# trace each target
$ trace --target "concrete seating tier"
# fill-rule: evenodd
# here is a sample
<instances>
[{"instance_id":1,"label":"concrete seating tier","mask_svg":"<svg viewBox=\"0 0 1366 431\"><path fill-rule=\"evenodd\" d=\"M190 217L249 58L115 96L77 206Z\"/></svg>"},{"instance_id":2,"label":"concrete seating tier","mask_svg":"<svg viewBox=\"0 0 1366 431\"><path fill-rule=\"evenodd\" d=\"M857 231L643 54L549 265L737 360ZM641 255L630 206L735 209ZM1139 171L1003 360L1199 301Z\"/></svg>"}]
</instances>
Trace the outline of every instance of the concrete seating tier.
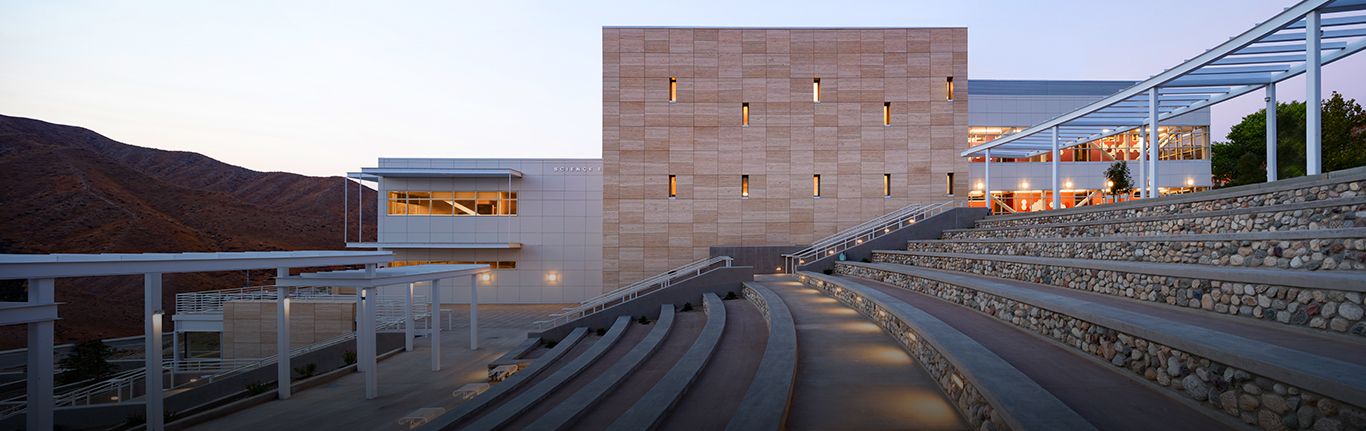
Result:
<instances>
[{"instance_id":1,"label":"concrete seating tier","mask_svg":"<svg viewBox=\"0 0 1366 431\"><path fill-rule=\"evenodd\" d=\"M843 262L835 266L838 274L868 279L951 302L1047 338L1113 365L1113 369L1147 380L1177 396L1262 429L1366 427L1366 351L1366 346L1253 324L1153 304L1020 281L892 264Z\"/></svg>"},{"instance_id":2,"label":"concrete seating tier","mask_svg":"<svg viewBox=\"0 0 1366 431\"><path fill-rule=\"evenodd\" d=\"M1103 220L1115 221L1173 215L1195 216L1202 213L1240 209L1255 209L1259 207L1291 207L1299 204L1343 200L1342 205L1355 205L1345 202L1366 194L1366 168L1354 168L1320 175L1308 176L1267 183L1220 189L1207 192L1179 195L1107 205L990 217L978 222L978 228L1027 227L1042 224L1058 224L1081 223Z\"/></svg>"},{"instance_id":3,"label":"concrete seating tier","mask_svg":"<svg viewBox=\"0 0 1366 431\"><path fill-rule=\"evenodd\" d=\"M693 384L711 359L719 343L726 324L727 313L722 300L713 293L704 294L703 311L707 313L706 324L689 349L683 354L669 371L656 382L654 386L626 411L621 413L606 429L610 431L629 431L651 429L655 428L673 408Z\"/></svg>"},{"instance_id":4,"label":"concrete seating tier","mask_svg":"<svg viewBox=\"0 0 1366 431\"><path fill-rule=\"evenodd\" d=\"M803 272L798 277L804 284L817 288L863 314L893 335L934 378L941 391L953 399L956 407L974 429L982 429L986 423L999 430L1095 430L1094 426L1049 392L1016 368L979 343L948 324L922 310L882 292L851 280Z\"/></svg>"},{"instance_id":5,"label":"concrete seating tier","mask_svg":"<svg viewBox=\"0 0 1366 431\"><path fill-rule=\"evenodd\" d=\"M1306 330L1326 335L1345 335L1366 343L1366 318L1361 297L1366 293L1366 279L1360 271L1288 271L1270 268L1216 267L1196 265L999 255L895 251L880 251L873 254L873 262L935 269L1010 279L1179 307L1192 310Z\"/></svg>"},{"instance_id":6,"label":"concrete seating tier","mask_svg":"<svg viewBox=\"0 0 1366 431\"><path fill-rule=\"evenodd\" d=\"M1062 210L1077 213L1072 216L1049 216L1048 212L1030 213L1039 215L1015 216L1007 223L989 217L978 222L977 228L949 230L944 231L943 239L1042 238L1200 234L1214 234L1355 228L1366 228L1366 197L1352 197L1272 206L1262 205L1198 212L1182 212L1149 216L1119 217L1129 213L1120 211L1086 207Z\"/></svg>"},{"instance_id":7,"label":"concrete seating tier","mask_svg":"<svg viewBox=\"0 0 1366 431\"><path fill-rule=\"evenodd\" d=\"M797 370L797 341L796 328L790 312L782 299L768 288L754 282L745 282L742 295L759 309L769 326L768 342L761 362L750 386L734 415L725 429L729 431L779 431L784 430Z\"/></svg>"},{"instance_id":8,"label":"concrete seating tier","mask_svg":"<svg viewBox=\"0 0 1366 431\"><path fill-rule=\"evenodd\" d=\"M960 253L1105 260L1243 267L1264 267L1298 271L1332 270L1353 271L1366 270L1366 228L1305 230L1198 235L1107 236L1096 237L921 240L908 242L906 251L919 252Z\"/></svg>"}]
</instances>

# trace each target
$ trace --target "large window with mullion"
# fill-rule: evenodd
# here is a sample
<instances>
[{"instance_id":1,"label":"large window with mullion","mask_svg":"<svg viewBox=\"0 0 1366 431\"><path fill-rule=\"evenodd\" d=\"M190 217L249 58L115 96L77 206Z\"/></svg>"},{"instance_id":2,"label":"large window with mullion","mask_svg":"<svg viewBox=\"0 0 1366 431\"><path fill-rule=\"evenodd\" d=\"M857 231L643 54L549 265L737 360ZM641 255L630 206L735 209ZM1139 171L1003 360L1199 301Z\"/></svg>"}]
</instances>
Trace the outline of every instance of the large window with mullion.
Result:
<instances>
[{"instance_id":1,"label":"large window with mullion","mask_svg":"<svg viewBox=\"0 0 1366 431\"><path fill-rule=\"evenodd\" d=\"M403 215L464 216L517 215L517 192L479 191L389 191L388 196L387 215Z\"/></svg>"}]
</instances>

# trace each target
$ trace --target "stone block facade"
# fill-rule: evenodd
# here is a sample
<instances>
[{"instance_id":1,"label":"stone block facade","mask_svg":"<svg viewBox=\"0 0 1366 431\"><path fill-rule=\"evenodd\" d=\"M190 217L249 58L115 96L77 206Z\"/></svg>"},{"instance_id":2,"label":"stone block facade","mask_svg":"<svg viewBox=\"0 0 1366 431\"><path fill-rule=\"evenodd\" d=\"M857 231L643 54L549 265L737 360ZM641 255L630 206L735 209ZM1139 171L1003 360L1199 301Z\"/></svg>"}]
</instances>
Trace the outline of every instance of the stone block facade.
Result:
<instances>
[{"instance_id":1,"label":"stone block facade","mask_svg":"<svg viewBox=\"0 0 1366 431\"><path fill-rule=\"evenodd\" d=\"M603 233L604 289L612 289L708 256L708 246L770 246L806 244L908 204L949 201L950 176L960 199L968 192L967 160L957 155L967 144L967 32L966 28L868 29L734 28L614 28L603 28ZM815 196L814 175L820 175L820 197ZM884 178L890 178L890 198L884 191ZM815 80L820 79L818 103Z\"/></svg>"},{"instance_id":2,"label":"stone block facade","mask_svg":"<svg viewBox=\"0 0 1366 431\"><path fill-rule=\"evenodd\" d=\"M273 301L230 301L223 304L222 359L251 359L272 356L277 353L277 304ZM354 332L355 306L354 302L325 302L291 301L290 306L290 339L291 349L305 346Z\"/></svg>"}]
</instances>

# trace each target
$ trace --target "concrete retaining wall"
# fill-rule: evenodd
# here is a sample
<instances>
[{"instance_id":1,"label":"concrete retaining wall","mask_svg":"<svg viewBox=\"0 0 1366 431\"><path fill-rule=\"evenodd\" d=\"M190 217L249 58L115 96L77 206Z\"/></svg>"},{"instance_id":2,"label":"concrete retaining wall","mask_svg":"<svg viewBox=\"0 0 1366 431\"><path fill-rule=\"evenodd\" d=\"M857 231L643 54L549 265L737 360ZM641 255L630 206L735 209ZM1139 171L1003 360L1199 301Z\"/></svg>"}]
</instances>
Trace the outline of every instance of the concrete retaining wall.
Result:
<instances>
[{"instance_id":1,"label":"concrete retaining wall","mask_svg":"<svg viewBox=\"0 0 1366 431\"><path fill-rule=\"evenodd\" d=\"M710 246L709 257L728 256L733 258L732 266L747 266L755 268L754 274L772 274L785 272L777 269L784 266L783 254L793 253L805 249L805 246L795 245L791 246Z\"/></svg>"},{"instance_id":2,"label":"concrete retaining wall","mask_svg":"<svg viewBox=\"0 0 1366 431\"><path fill-rule=\"evenodd\" d=\"M976 222L989 214L989 208L954 208L931 217L844 250L842 254L850 261L858 261L864 258L871 258L873 251L903 249L908 241L916 240L939 239L945 230L972 228ZM797 267L798 271L820 272L827 269L832 269L837 261L839 254L829 255Z\"/></svg>"},{"instance_id":3,"label":"concrete retaining wall","mask_svg":"<svg viewBox=\"0 0 1366 431\"><path fill-rule=\"evenodd\" d=\"M753 268L732 266L713 269L697 277L670 286L664 289L641 296L625 303L613 306L601 311L547 330L529 332L527 337L548 340L560 340L576 327L603 328L610 327L617 317L625 315L637 317L644 315L653 320L658 318L660 304L673 304L680 307L686 302L691 302L696 306L702 304L702 293L716 293L722 297L729 291L741 292L742 282L753 281Z\"/></svg>"}]
</instances>

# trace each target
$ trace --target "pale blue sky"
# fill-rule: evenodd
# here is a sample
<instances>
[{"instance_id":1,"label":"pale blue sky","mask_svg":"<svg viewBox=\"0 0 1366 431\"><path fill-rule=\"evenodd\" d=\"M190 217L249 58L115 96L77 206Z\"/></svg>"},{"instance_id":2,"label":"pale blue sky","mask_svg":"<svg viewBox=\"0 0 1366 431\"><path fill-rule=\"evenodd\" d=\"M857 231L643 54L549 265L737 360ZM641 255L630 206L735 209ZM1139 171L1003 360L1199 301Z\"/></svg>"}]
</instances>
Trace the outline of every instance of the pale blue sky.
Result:
<instances>
[{"instance_id":1,"label":"pale blue sky","mask_svg":"<svg viewBox=\"0 0 1366 431\"><path fill-rule=\"evenodd\" d=\"M424 2L202 2L0 1L0 113L86 127L128 144L195 152L256 170L335 175L375 165L377 157L600 157L600 38L603 25L744 26L968 26L971 79L1144 79L1243 32L1294 3L1285 0L1120 2L1116 1L782 1ZM1324 96L1335 90L1366 101L1366 69L1366 54L1325 67ZM1214 108L1214 135L1219 138L1244 115L1262 107L1260 92ZM1278 86L1281 100L1304 99L1302 78Z\"/></svg>"}]
</instances>

